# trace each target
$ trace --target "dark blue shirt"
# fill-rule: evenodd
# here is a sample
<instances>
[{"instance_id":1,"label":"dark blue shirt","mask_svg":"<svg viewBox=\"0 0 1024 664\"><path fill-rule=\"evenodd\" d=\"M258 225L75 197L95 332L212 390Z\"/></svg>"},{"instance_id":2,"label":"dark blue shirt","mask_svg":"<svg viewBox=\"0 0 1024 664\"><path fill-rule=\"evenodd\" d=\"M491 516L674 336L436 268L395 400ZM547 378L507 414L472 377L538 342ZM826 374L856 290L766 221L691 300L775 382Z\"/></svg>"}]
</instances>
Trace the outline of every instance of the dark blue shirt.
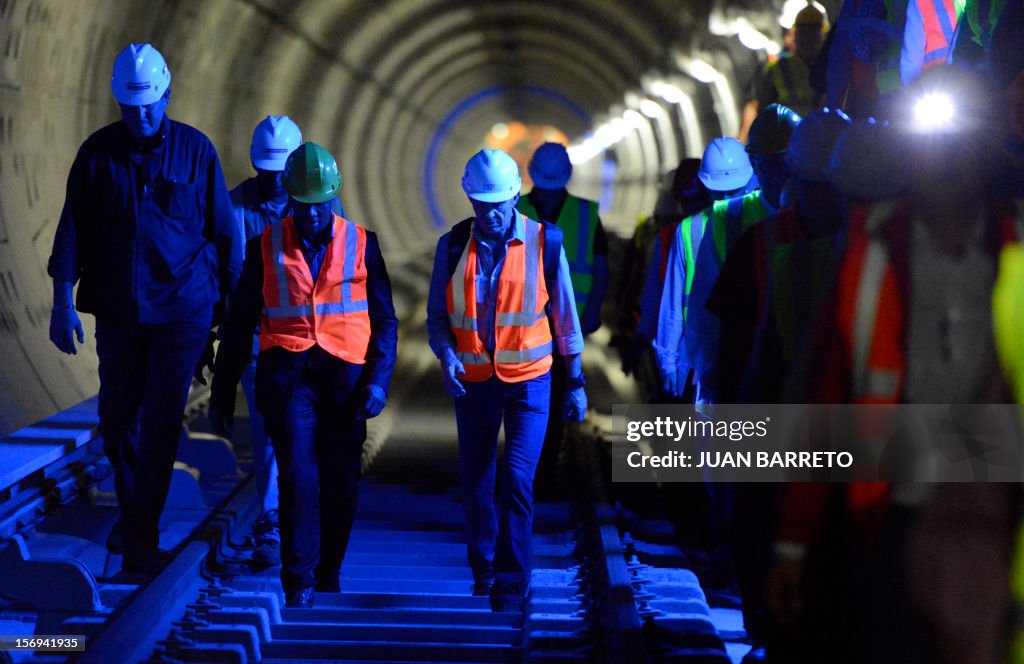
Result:
<instances>
[{"instance_id":1,"label":"dark blue shirt","mask_svg":"<svg viewBox=\"0 0 1024 664\"><path fill-rule=\"evenodd\" d=\"M77 309L107 318L158 324L186 320L221 299L232 288L240 272L243 252L216 150L207 137L193 127L165 118L156 137L135 140L121 120L101 129L88 138L81 147L69 173L65 202L48 267L49 276L59 281L78 282Z\"/></svg>"},{"instance_id":2,"label":"dark blue shirt","mask_svg":"<svg viewBox=\"0 0 1024 664\"><path fill-rule=\"evenodd\" d=\"M242 238L245 242L261 234L266 226L292 215L291 199L285 192L278 198L269 198L260 190L257 177L250 177L230 191L230 197ZM345 210L339 198L335 197L332 201L332 212L345 218Z\"/></svg>"}]
</instances>

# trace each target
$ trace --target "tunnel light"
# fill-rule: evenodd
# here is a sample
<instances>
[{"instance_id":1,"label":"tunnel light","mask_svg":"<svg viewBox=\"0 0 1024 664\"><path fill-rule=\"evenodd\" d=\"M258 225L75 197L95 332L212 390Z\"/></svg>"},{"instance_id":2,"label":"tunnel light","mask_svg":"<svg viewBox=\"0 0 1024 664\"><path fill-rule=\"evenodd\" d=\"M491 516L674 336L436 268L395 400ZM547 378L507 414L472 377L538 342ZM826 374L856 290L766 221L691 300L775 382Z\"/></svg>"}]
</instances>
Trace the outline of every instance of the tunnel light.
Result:
<instances>
[{"instance_id":1,"label":"tunnel light","mask_svg":"<svg viewBox=\"0 0 1024 664\"><path fill-rule=\"evenodd\" d=\"M681 103L687 96L685 92L676 85L664 81L656 80L651 85L651 92L659 97L668 103L677 104Z\"/></svg>"},{"instance_id":2,"label":"tunnel light","mask_svg":"<svg viewBox=\"0 0 1024 664\"><path fill-rule=\"evenodd\" d=\"M624 132L621 125L622 121L620 117L616 119L600 126L594 132L593 140L601 149L605 149L615 143L622 138Z\"/></svg>"},{"instance_id":3,"label":"tunnel light","mask_svg":"<svg viewBox=\"0 0 1024 664\"><path fill-rule=\"evenodd\" d=\"M639 104L639 108L641 113L649 118L656 119L662 116L665 113L660 104L650 99L643 99Z\"/></svg>"},{"instance_id":4,"label":"tunnel light","mask_svg":"<svg viewBox=\"0 0 1024 664\"><path fill-rule=\"evenodd\" d=\"M509 135L510 131L508 125L504 123L500 122L494 124L491 129L491 132L497 140L502 140L506 139Z\"/></svg>"},{"instance_id":5,"label":"tunnel light","mask_svg":"<svg viewBox=\"0 0 1024 664\"><path fill-rule=\"evenodd\" d=\"M736 36L742 45L751 50L764 50L770 55L778 55L781 51L781 46L759 30L745 17L740 17L730 20L723 18L719 11L713 11L709 17L709 31L713 34L727 37Z\"/></svg>"},{"instance_id":6,"label":"tunnel light","mask_svg":"<svg viewBox=\"0 0 1024 664\"><path fill-rule=\"evenodd\" d=\"M567 152L571 163L577 165L588 161L597 155L601 150L591 142L585 141L583 144L567 148Z\"/></svg>"},{"instance_id":7,"label":"tunnel light","mask_svg":"<svg viewBox=\"0 0 1024 664\"><path fill-rule=\"evenodd\" d=\"M629 128L636 129L642 129L650 126L644 115L637 111L632 109L628 109L623 112L622 120L626 123Z\"/></svg>"},{"instance_id":8,"label":"tunnel light","mask_svg":"<svg viewBox=\"0 0 1024 664\"><path fill-rule=\"evenodd\" d=\"M697 59L693 59L686 62L684 69L688 74L692 76L697 80L703 83L711 83L715 81L720 77L720 73L711 65L705 61Z\"/></svg>"}]
</instances>

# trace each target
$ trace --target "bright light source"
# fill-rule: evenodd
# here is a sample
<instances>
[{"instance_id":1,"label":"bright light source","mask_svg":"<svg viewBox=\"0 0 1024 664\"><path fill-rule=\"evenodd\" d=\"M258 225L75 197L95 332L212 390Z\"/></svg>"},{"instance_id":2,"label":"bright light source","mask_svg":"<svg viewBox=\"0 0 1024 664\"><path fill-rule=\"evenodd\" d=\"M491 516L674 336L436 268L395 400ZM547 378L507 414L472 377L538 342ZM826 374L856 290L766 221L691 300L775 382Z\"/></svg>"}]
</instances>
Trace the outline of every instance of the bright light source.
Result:
<instances>
[{"instance_id":1,"label":"bright light source","mask_svg":"<svg viewBox=\"0 0 1024 664\"><path fill-rule=\"evenodd\" d=\"M740 19L737 34L739 41L747 48L751 50L758 50L767 49L770 41L767 36L759 31L752 25L744 19Z\"/></svg>"},{"instance_id":2,"label":"bright light source","mask_svg":"<svg viewBox=\"0 0 1024 664\"><path fill-rule=\"evenodd\" d=\"M643 99L639 104L639 108L642 113L649 118L656 119L662 116L664 112L661 106L655 101L648 99Z\"/></svg>"},{"instance_id":3,"label":"bright light source","mask_svg":"<svg viewBox=\"0 0 1024 664\"><path fill-rule=\"evenodd\" d=\"M600 126L595 130L593 138L594 142L602 149L609 147L616 142L621 139L620 128L613 123L615 122L610 122Z\"/></svg>"},{"instance_id":4,"label":"bright light source","mask_svg":"<svg viewBox=\"0 0 1024 664\"><path fill-rule=\"evenodd\" d=\"M600 150L591 144L585 142L581 145L567 147L567 152L571 163L577 165L585 162L593 158Z\"/></svg>"},{"instance_id":5,"label":"bright light source","mask_svg":"<svg viewBox=\"0 0 1024 664\"><path fill-rule=\"evenodd\" d=\"M955 107L951 98L948 94L941 92L932 92L925 95L916 101L914 108L914 118L919 130L929 132L941 130L951 127L955 116Z\"/></svg>"},{"instance_id":6,"label":"bright light source","mask_svg":"<svg viewBox=\"0 0 1024 664\"><path fill-rule=\"evenodd\" d=\"M667 102L675 104L681 103L687 96L683 90L674 84L659 80L652 83L651 88L652 93L655 94Z\"/></svg>"},{"instance_id":7,"label":"bright light source","mask_svg":"<svg viewBox=\"0 0 1024 664\"><path fill-rule=\"evenodd\" d=\"M641 113L631 109L628 109L623 112L623 120L630 128L637 129L642 129L649 126L648 122Z\"/></svg>"},{"instance_id":8,"label":"bright light source","mask_svg":"<svg viewBox=\"0 0 1024 664\"><path fill-rule=\"evenodd\" d=\"M630 124L622 117L615 117L610 123L611 126L614 132L616 142L622 139L630 130ZM625 116L624 112L623 116Z\"/></svg>"},{"instance_id":9,"label":"bright light source","mask_svg":"<svg viewBox=\"0 0 1024 664\"><path fill-rule=\"evenodd\" d=\"M686 66L686 72L702 83L709 83L713 82L719 78L720 74L713 66L706 62L698 59L689 61Z\"/></svg>"},{"instance_id":10,"label":"bright light source","mask_svg":"<svg viewBox=\"0 0 1024 664\"><path fill-rule=\"evenodd\" d=\"M492 126L491 131L495 138L499 140L503 140L507 138L509 134L509 128L507 124L499 122Z\"/></svg>"}]
</instances>

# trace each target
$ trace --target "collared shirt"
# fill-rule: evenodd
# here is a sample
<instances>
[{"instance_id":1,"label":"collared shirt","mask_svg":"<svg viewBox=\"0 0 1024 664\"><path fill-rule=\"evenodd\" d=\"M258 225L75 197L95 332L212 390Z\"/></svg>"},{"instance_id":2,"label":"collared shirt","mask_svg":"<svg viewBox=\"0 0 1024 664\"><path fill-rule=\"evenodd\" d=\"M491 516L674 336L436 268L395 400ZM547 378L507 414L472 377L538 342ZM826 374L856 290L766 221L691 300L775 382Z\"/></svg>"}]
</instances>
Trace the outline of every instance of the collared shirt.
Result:
<instances>
[{"instance_id":1,"label":"collared shirt","mask_svg":"<svg viewBox=\"0 0 1024 664\"><path fill-rule=\"evenodd\" d=\"M307 237L296 224L297 233L301 250L311 274L313 282L317 281L328 246L334 238L333 220L317 237L311 238Z\"/></svg>"},{"instance_id":2,"label":"collared shirt","mask_svg":"<svg viewBox=\"0 0 1024 664\"><path fill-rule=\"evenodd\" d=\"M260 189L257 177L250 177L230 191L231 202L242 239L246 243L252 238L261 234L265 227L293 214L290 197L283 192L280 197L268 199ZM345 218L345 210L339 198L335 197L332 201L332 212Z\"/></svg>"},{"instance_id":3,"label":"collared shirt","mask_svg":"<svg viewBox=\"0 0 1024 664\"><path fill-rule=\"evenodd\" d=\"M52 279L79 284L77 303L79 310L108 318L158 324L184 320L214 303L233 287L241 270L242 250L217 154L210 140L196 129L165 117L157 138L141 141L135 140L121 120L90 135L79 150L68 177L67 194L47 270Z\"/></svg>"},{"instance_id":4,"label":"collared shirt","mask_svg":"<svg viewBox=\"0 0 1024 664\"><path fill-rule=\"evenodd\" d=\"M497 287L509 242L524 242L524 227L516 222L512 233L496 247L488 247L491 251L483 249L485 243L478 241L478 267L484 274L478 274L476 282L479 334L488 351L494 353L494 327ZM438 241L432 274L427 306L427 324L430 346L439 359L447 346L454 349L455 340L450 327L447 305L447 288L452 276L449 271L448 262L450 233L445 233ZM553 338L560 355L567 356L583 352L584 342L576 310L569 267L563 250L560 254L556 288L549 295L549 317L553 325ZM488 273L484 261L493 261L493 267Z\"/></svg>"}]
</instances>

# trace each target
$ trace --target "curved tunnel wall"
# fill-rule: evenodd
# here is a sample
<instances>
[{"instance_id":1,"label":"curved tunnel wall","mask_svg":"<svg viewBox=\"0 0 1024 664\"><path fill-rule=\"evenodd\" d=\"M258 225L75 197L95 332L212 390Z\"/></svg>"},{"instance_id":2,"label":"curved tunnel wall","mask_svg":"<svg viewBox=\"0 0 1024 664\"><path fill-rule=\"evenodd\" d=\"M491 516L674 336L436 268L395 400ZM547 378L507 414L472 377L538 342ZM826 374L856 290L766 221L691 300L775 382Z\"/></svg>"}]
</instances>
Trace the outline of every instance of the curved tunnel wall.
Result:
<instances>
[{"instance_id":1,"label":"curved tunnel wall","mask_svg":"<svg viewBox=\"0 0 1024 664\"><path fill-rule=\"evenodd\" d=\"M108 85L113 57L129 42L152 42L166 57L173 76L169 115L205 131L217 146L229 187L251 174L247 149L252 127L267 114L290 114L308 139L327 145L339 159L344 179L342 195L350 217L379 232L391 270L431 249L441 227L469 214L459 183L465 159L477 149L493 122L508 120L556 125L575 140L624 110L628 94L646 95L642 82L654 72L675 76L688 95L689 110L665 102L665 117L645 128L634 126L606 153L577 166L573 189L602 201L606 224L622 230L653 204L656 184L667 162L661 150L670 139L678 156L699 155L705 140L723 131L727 112L707 85L679 71L679 54L708 53L737 94L743 83L736 71L755 67L758 57L725 37L708 34L709 12L749 14L770 32L780 0L771 3L694 0L651 0L631 4L614 0L218 0L0 0L0 358L0 436L95 394L98 385L91 316L83 316L88 341L76 357L63 356L47 341L51 288L45 269L63 200L67 172L82 141L96 129L120 118Z\"/></svg>"}]
</instances>

